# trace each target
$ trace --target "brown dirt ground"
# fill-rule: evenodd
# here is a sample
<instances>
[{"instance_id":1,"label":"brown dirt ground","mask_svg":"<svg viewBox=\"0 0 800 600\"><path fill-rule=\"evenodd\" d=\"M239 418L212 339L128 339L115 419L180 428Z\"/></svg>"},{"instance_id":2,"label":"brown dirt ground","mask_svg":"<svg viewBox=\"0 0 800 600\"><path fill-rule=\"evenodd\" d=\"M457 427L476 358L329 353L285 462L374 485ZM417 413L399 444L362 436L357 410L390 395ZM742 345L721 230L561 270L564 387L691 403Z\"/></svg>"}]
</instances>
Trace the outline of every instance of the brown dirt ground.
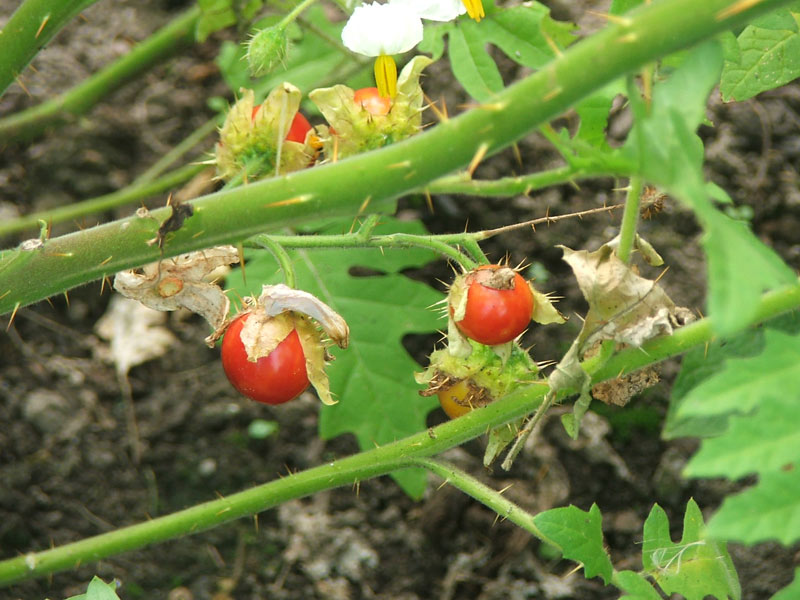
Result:
<instances>
[{"instance_id":1,"label":"brown dirt ground","mask_svg":"<svg viewBox=\"0 0 800 600\"><path fill-rule=\"evenodd\" d=\"M168 325L178 340L165 356L132 369L129 378L143 451L138 465L128 452L126 407L114 368L99 358L95 325L108 306L109 292L96 283L20 311L0 340L0 558L92 536L222 495L358 450L349 436L323 443L316 436L318 402L309 394L275 411L241 399L227 383L216 352L202 345L207 326L197 318L172 314ZM453 489L432 484L422 502L411 501L387 477L293 502L248 521L119 556L0 592L6 598L62 598L84 590L92 575L121 581L123 598L222 599L226 598L441 599L616 598L619 592L571 572L573 565L554 559L529 536ZM692 441L663 442L659 434L677 362L663 366L664 381L623 409L605 409L586 423L599 442L571 443L553 417L535 447L529 447L509 473L482 470L482 440L447 452L447 458L492 484L532 511L572 503L586 510L595 501L603 511L606 540L617 568L640 568L641 526L655 500L666 509L673 523L680 523L686 501L692 496L709 513L732 486L721 481L684 481L677 474L696 446ZM0 147L0 214L4 218L101 194L122 187L212 114L205 99L227 93L211 63L221 38L216 37L147 74L141 82L122 89L80 121L29 145ZM794 85L733 106L713 100L709 114L716 127L704 129L710 178L732 192L737 203L752 210L754 230L796 268L800 265L798 181L800 86ZM128 38L141 39L179 9L179 2L118 0L93 6L36 59L37 72L25 77L31 99L16 88L0 99L0 114L8 114L66 88L129 48ZM611 180L550 189L530 197L486 200L446 196L436 198L433 217L415 200L404 201L402 209L424 217L432 232L490 228L542 215L548 206L554 215L619 200ZM556 244L593 249L615 234L618 218L605 216L496 237L484 246L492 257L540 263L549 276L544 285L565 298L561 308L570 314L586 310ZM678 304L703 307L703 261L697 225L685 210L667 199L664 211L642 225L642 233L661 251L670 269L662 283ZM791 580L799 549L762 544L752 547L730 546L747 598L766 598ZM521 166L509 151L481 165L479 178L546 168L558 161L540 138L532 135L520 144ZM534 344L537 359L559 357L575 328L554 337L551 331L533 330L524 342ZM279 433L261 441L247 437L247 427L256 417L278 420ZM448 268L441 262L414 274L433 282L448 277ZM560 18L583 18L588 14L561 1L552 5ZM408 343L421 360L430 349L431 338L415 338ZM450 86L428 93L445 95L451 108L465 100ZM612 123L612 132L624 132L627 118L622 110ZM447 69L434 69L429 81L442 81ZM507 76L516 76L516 66L503 64ZM430 425L445 417L432 412ZM57 226L55 235L76 226Z\"/></svg>"}]
</instances>

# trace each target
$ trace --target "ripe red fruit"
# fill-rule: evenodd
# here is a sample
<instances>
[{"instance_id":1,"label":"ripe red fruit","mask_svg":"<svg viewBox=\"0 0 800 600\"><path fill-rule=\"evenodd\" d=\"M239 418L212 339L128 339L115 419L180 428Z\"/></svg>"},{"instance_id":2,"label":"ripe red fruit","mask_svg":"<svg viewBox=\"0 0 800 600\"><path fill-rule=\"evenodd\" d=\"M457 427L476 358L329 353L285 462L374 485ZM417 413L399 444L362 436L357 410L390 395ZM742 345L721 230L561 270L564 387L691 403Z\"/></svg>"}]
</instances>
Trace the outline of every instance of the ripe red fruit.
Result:
<instances>
[{"instance_id":1,"label":"ripe red fruit","mask_svg":"<svg viewBox=\"0 0 800 600\"><path fill-rule=\"evenodd\" d=\"M376 87L367 87L355 91L354 96L355 103L361 106L370 113L377 116L382 116L388 114L392 106L392 102L391 98L381 96Z\"/></svg>"},{"instance_id":2,"label":"ripe red fruit","mask_svg":"<svg viewBox=\"0 0 800 600\"><path fill-rule=\"evenodd\" d=\"M467 297L463 318L455 323L462 333L471 339L486 345L497 345L511 341L525 330L529 323L534 305L534 297L529 285L520 275L508 267L500 265L484 265L464 275L462 284L466 289ZM451 316L455 315L455 308L453 304L453 291L451 290L449 307Z\"/></svg>"},{"instance_id":3,"label":"ripe red fruit","mask_svg":"<svg viewBox=\"0 0 800 600\"><path fill-rule=\"evenodd\" d=\"M285 139L287 141L291 141L301 143L301 144L305 142L307 132L313 128L303 114L299 112L296 112L291 125ZM251 118L254 121L262 106L260 104L253 107Z\"/></svg>"},{"instance_id":4,"label":"ripe red fruit","mask_svg":"<svg viewBox=\"0 0 800 600\"><path fill-rule=\"evenodd\" d=\"M221 357L223 368L231 384L242 394L256 401L273 405L285 403L299 396L309 385L304 352L296 328L268 355L260 358L255 362L248 360L247 352L240 336L242 328L251 313L245 313L235 318L226 331L221 348Z\"/></svg>"}]
</instances>

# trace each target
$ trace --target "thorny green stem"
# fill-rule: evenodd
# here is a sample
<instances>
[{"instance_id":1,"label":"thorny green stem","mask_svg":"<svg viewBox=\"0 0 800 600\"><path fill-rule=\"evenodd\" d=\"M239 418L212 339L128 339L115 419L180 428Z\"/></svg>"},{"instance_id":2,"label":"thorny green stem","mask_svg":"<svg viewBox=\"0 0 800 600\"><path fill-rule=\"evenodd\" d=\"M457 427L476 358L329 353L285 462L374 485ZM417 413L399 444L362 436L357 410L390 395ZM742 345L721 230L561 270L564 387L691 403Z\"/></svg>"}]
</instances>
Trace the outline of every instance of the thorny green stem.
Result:
<instances>
[{"instance_id":1,"label":"thorny green stem","mask_svg":"<svg viewBox=\"0 0 800 600\"><path fill-rule=\"evenodd\" d=\"M293 263L291 259L283 246L275 241L271 236L267 235L258 236L258 244L268 249L273 255L280 266L283 272L286 285L291 288L296 288L296 277Z\"/></svg>"},{"instance_id":2,"label":"thorny green stem","mask_svg":"<svg viewBox=\"0 0 800 600\"><path fill-rule=\"evenodd\" d=\"M57 2L50 0L25 0L17 8L0 32L0 96L1 96L13 81L17 79L25 68L34 57L71 19L97 0L64 0Z\"/></svg>"},{"instance_id":3,"label":"thorny green stem","mask_svg":"<svg viewBox=\"0 0 800 600\"><path fill-rule=\"evenodd\" d=\"M451 240L470 234L460 234L436 236L435 235L425 236L399 233L371 236L360 229L356 232L344 234L299 235L271 235L264 234L252 237L245 246L264 246L264 240L269 239L285 248L309 248L313 249L328 248L357 248L361 247L382 248L404 248L415 247L429 249L470 269L477 266L474 260L453 246Z\"/></svg>"},{"instance_id":4,"label":"thorny green stem","mask_svg":"<svg viewBox=\"0 0 800 600\"><path fill-rule=\"evenodd\" d=\"M91 215L128 205L137 203L145 199L168 191L186 182L206 168L206 165L190 164L174 170L150 182L135 183L118 191L84 201L33 213L11 220L0 222L0 237L14 233L38 227L39 221L43 221L51 225L68 221L81 219Z\"/></svg>"},{"instance_id":5,"label":"thorny green stem","mask_svg":"<svg viewBox=\"0 0 800 600\"><path fill-rule=\"evenodd\" d=\"M0 138L3 142L28 140L41 134L48 128L63 124L88 111L111 92L187 45L193 43L196 23L200 13L199 8L193 7L137 45L126 55L117 60L65 93L31 108L4 118L0 120ZM37 3L56 7L59 3L45 0Z\"/></svg>"},{"instance_id":6,"label":"thorny green stem","mask_svg":"<svg viewBox=\"0 0 800 600\"><path fill-rule=\"evenodd\" d=\"M369 213L388 209L391 200L469 164L480 148L492 153L511 144L531 130L541 126L605 84L667 54L686 47L785 4L789 0L764 0L744 3L731 0L665 0L644 5L590 37L575 44L537 72L497 93L490 104L479 106L401 142L337 162L205 196L193 201L194 213L177 232L170 234L163 249L163 258L216 245L235 244L251 236L319 218L353 215L367 202ZM146 245L168 214L164 209L151 212L152 219L129 218L46 241L42 248L9 250L0 254L0 314L84 283L162 258L161 249Z\"/></svg>"},{"instance_id":7,"label":"thorny green stem","mask_svg":"<svg viewBox=\"0 0 800 600\"><path fill-rule=\"evenodd\" d=\"M639 218L643 181L640 176L635 175L630 178L626 193L625 207L623 214L619 237L619 245L617 249L617 256L623 262L627 263L629 261L634 244Z\"/></svg>"},{"instance_id":8,"label":"thorny green stem","mask_svg":"<svg viewBox=\"0 0 800 600\"><path fill-rule=\"evenodd\" d=\"M422 467L443 479L445 483L452 485L461 491L493 510L500 518L509 520L539 539L558 548L559 545L545 536L536 526L534 522L534 515L502 496L501 492L496 491L469 474L449 463L429 458L413 459L412 464Z\"/></svg>"},{"instance_id":9,"label":"thorny green stem","mask_svg":"<svg viewBox=\"0 0 800 600\"><path fill-rule=\"evenodd\" d=\"M538 405L548 391L547 386L535 384L519 388L505 397L485 407L474 410L464 416L390 444L293 474L226 497L211 501L167 515L51 549L0 561L0 586L7 586L19 581L49 574L170 539L193 534L266 510L286 501L329 489L349 485L399 469L419 464L419 460L428 458L483 434L489 430L522 418ZM621 351L595 371L590 359L582 364L591 375L593 384L620 376L679 354L713 340L713 325L709 317L674 331L671 335L651 339L640 348L629 348ZM794 285L763 295L756 316L748 325L753 325L800 306L800 281Z\"/></svg>"}]
</instances>

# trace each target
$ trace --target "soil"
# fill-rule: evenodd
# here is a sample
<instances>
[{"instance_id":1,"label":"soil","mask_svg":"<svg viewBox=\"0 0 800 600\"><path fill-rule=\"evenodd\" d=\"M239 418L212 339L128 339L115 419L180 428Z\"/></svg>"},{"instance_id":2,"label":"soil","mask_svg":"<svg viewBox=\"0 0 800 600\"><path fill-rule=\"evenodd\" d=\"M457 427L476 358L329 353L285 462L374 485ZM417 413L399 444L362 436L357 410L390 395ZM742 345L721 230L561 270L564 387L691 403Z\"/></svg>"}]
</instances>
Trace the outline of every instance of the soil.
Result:
<instances>
[{"instance_id":1,"label":"soil","mask_svg":"<svg viewBox=\"0 0 800 600\"><path fill-rule=\"evenodd\" d=\"M316 437L318 402L310 393L275 410L244 400L227 383L216 351L203 345L208 326L197 317L171 313L166 324L176 339L166 354L131 369L127 378L133 403L125 402L126 383L107 360L95 325L108 309L111 293L98 282L17 312L12 324L3 316L0 341L0 557L6 558L91 536L224 495L358 451L350 435L324 442ZM121 555L0 591L1 598L63 598L83 591L93 575L120 581L122 598L223 599L231 598L424 599L618 598L619 592L577 572L526 534L456 490L432 481L422 501L411 501L388 477L364 482L356 489L335 489L208 532ZM555 410L535 445L529 445L510 472L483 470L481 439L450 451L444 456L487 482L533 512L570 503L587 510L595 501L602 511L607 545L617 568L640 569L642 523L656 501L667 511L678 535L687 500L692 496L709 515L733 486L723 481L685 481L678 474L697 444L692 440L664 441L658 436L678 362L663 365L661 382L623 409L602 407L587 416L582 438L574 443L563 432ZM213 64L223 33L156 68L138 82L121 89L83 119L30 144L0 147L0 214L5 218L102 194L123 187L213 114L205 102L211 96L230 97ZM798 191L800 85L791 85L748 102L724 106L715 93L708 112L714 127L704 127L709 178L731 192L739 211L751 211L754 230L796 268L800 267L800 195ZM182 8L181 2L117 0L93 5L41 54L23 80L29 96L16 86L0 99L0 114L8 114L65 89L129 49L131 38L139 41ZM400 203L403 213L422 217L433 232L492 228L551 213L560 214L621 200L610 179L513 198L435 197L433 216L415 199ZM564 297L560 308L570 316L586 309L557 245L593 249L615 235L620 215L607 215L501 235L483 245L491 258L534 264L542 286ZM697 224L686 210L667 198L662 211L642 223L642 234L661 252L670 268L662 282L672 299L694 309L703 309L704 268ZM766 598L792 580L799 547L730 545L746 599ZM476 177L487 178L542 169L559 163L548 144L533 134L519 144L520 163L511 150L482 163ZM535 328L525 339L539 359L558 358L577 329L577 317L560 333ZM602 3L553 2L556 17L580 21L586 30L599 25L587 8L602 9ZM446 96L450 108L467 101L450 82L445 66L433 66L429 96ZM280 430L263 440L247 435L255 419L277 420ZM443 261L411 274L432 283L450 276ZM142 452L138 461L129 447L129 407L134 410ZM409 338L408 347L423 362L433 337ZM611 122L611 132L621 137L629 123L622 109ZM518 67L499 58L508 79L520 75ZM54 226L54 235L94 222ZM429 416L430 426L445 420L438 410ZM33 234L1 241L6 248ZM128 214L128 208L102 218Z\"/></svg>"}]
</instances>

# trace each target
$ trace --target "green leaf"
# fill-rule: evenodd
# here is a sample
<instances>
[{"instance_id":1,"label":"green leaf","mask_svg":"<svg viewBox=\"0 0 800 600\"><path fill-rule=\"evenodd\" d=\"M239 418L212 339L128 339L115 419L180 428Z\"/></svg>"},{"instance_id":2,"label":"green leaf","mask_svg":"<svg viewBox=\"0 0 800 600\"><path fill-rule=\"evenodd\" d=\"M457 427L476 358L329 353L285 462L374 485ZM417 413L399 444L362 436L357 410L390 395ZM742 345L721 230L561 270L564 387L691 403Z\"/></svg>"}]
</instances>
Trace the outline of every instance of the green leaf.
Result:
<instances>
[{"instance_id":1,"label":"green leaf","mask_svg":"<svg viewBox=\"0 0 800 600\"><path fill-rule=\"evenodd\" d=\"M775 594L770 600L794 600L800 596L800 568L795 570L795 578L792 583Z\"/></svg>"},{"instance_id":2,"label":"green leaf","mask_svg":"<svg viewBox=\"0 0 800 600\"><path fill-rule=\"evenodd\" d=\"M622 571L617 573L614 584L626 593L618 600L662 600L662 597L651 584L642 574L631 571Z\"/></svg>"},{"instance_id":3,"label":"green leaf","mask_svg":"<svg viewBox=\"0 0 800 600\"><path fill-rule=\"evenodd\" d=\"M761 293L797 281L794 272L774 251L761 242L743 222L734 220L717 211L708 211L703 220L706 231L703 241L704 248L708 257L708 270L709 290L708 307L716 331L723 335L741 329L753 319Z\"/></svg>"},{"instance_id":4,"label":"green leaf","mask_svg":"<svg viewBox=\"0 0 800 600\"><path fill-rule=\"evenodd\" d=\"M342 315L350 326L350 346L345 350L335 352L337 358L327 368L332 391L339 402L336 406L321 407L320 435L327 439L348 432L354 433L362 450L394 441L423 430L427 413L437 405L435 398L422 398L412 373L420 368L402 346L402 338L409 333L425 333L444 327L445 323L430 307L443 297L440 293L401 274L401 270L422 265L437 258L431 251L418 249L327 249L290 251L296 272L298 287L315 295ZM230 276L228 282L240 295L254 295L262 284L280 282L275 261L270 253L264 251L246 264L249 288L242 286L240 276ZM405 491L415 498L424 492L426 478L424 471L415 468L393 474ZM427 231L417 222L402 222L386 217L375 233L399 232L424 236ZM328 227L325 233L346 233L352 222L339 222ZM353 276L350 271L355 267L367 268L371 276Z\"/></svg>"},{"instance_id":5,"label":"green leaf","mask_svg":"<svg viewBox=\"0 0 800 600\"><path fill-rule=\"evenodd\" d=\"M611 14L620 15L625 13L641 5L645 0L612 0L609 12Z\"/></svg>"},{"instance_id":6,"label":"green leaf","mask_svg":"<svg viewBox=\"0 0 800 600\"><path fill-rule=\"evenodd\" d=\"M800 32L798 32L797 13L793 13L787 8L770 13L744 29L736 39L736 44L727 44L724 69L722 75L720 90L725 101L741 101L752 97L761 92L781 86L800 76Z\"/></svg>"},{"instance_id":7,"label":"green leaf","mask_svg":"<svg viewBox=\"0 0 800 600\"><path fill-rule=\"evenodd\" d=\"M689 500L685 514L683 536L679 543L672 543L668 518L663 509L656 504L644 524L643 547L643 565L645 572L653 578L667 595L677 593L689 600L701 600L709 595L721 600L738 600L742 595L736 572L725 545L705 537L702 514L694 500Z\"/></svg>"},{"instance_id":8,"label":"green leaf","mask_svg":"<svg viewBox=\"0 0 800 600\"><path fill-rule=\"evenodd\" d=\"M574 107L580 118L580 125L575 137L595 147L612 152L606 137L606 129L612 104L616 96L624 93L624 86L622 80L618 80L609 84L594 94L584 99Z\"/></svg>"},{"instance_id":9,"label":"green leaf","mask_svg":"<svg viewBox=\"0 0 800 600\"><path fill-rule=\"evenodd\" d=\"M502 90L504 86L502 78L493 60L486 50L486 43L478 30L479 25L472 20L459 22L457 27L452 28L449 33L449 56L453 73L469 95L479 101L484 102L489 100L493 94Z\"/></svg>"},{"instance_id":10,"label":"green leaf","mask_svg":"<svg viewBox=\"0 0 800 600\"><path fill-rule=\"evenodd\" d=\"M774 252L758 240L743 223L735 221L716 210L710 200L702 172L703 146L695 131L704 118L706 99L717 80L720 71L722 55L718 42L710 41L691 51L669 79L655 86L651 108L648 113L639 98L632 101L636 115L636 121L624 149L637 157L646 178L663 187L692 208L705 229L704 248L708 258L709 310L716 332L725 335L739 330L753 318L760 296L764 291L796 280L794 273Z\"/></svg>"},{"instance_id":11,"label":"green leaf","mask_svg":"<svg viewBox=\"0 0 800 600\"><path fill-rule=\"evenodd\" d=\"M785 545L790 545L800 539L800 470L796 464L787 466L786 470L763 473L759 478L758 484L740 493L726 498L721 507L709 522L708 531L714 538L733 540L748 544L774 539Z\"/></svg>"},{"instance_id":12,"label":"green leaf","mask_svg":"<svg viewBox=\"0 0 800 600\"><path fill-rule=\"evenodd\" d=\"M723 370L694 388L687 396L678 412L678 416L725 414L730 412L747 413L756 408L763 408L767 403L778 402L781 397L787 395L787 390L800 390L800 341L798 337L774 330L766 330L765 335L765 347L763 352L755 357L729 360Z\"/></svg>"},{"instance_id":13,"label":"green leaf","mask_svg":"<svg viewBox=\"0 0 800 600\"><path fill-rule=\"evenodd\" d=\"M613 571L611 560L603 545L602 516L599 508L594 503L587 513L574 506L553 509L542 512L534 517L534 524L550 541L558 546L566 559L573 560L582 564L587 578L600 576L606 585L610 582Z\"/></svg>"},{"instance_id":14,"label":"green leaf","mask_svg":"<svg viewBox=\"0 0 800 600\"><path fill-rule=\"evenodd\" d=\"M241 20L249 20L253 18L263 4L262 0L248 0L244 2L236 2L232 0L198 0L198 6L202 12L196 26L196 37L199 42L205 41L210 34L237 23Z\"/></svg>"},{"instance_id":15,"label":"green leaf","mask_svg":"<svg viewBox=\"0 0 800 600\"><path fill-rule=\"evenodd\" d=\"M120 600L116 592L116 586L113 584L107 584L95 575L89 584L86 593L70 597L66 600Z\"/></svg>"},{"instance_id":16,"label":"green leaf","mask_svg":"<svg viewBox=\"0 0 800 600\"><path fill-rule=\"evenodd\" d=\"M715 340L706 346L692 349L683 356L681 369L672 387L669 407L662 436L666 439L691 436L704 438L719 435L728 428L728 413L699 416L693 415L677 416L692 389L715 374L724 369L726 360L730 358L754 356L764 349L763 330L750 329L725 340Z\"/></svg>"},{"instance_id":17,"label":"green leaf","mask_svg":"<svg viewBox=\"0 0 800 600\"><path fill-rule=\"evenodd\" d=\"M555 54L554 48L565 48L576 40L573 24L553 20L549 14L549 8L537 2L527 2L521 5L504 8L496 8L493 2L484 2L487 17L479 24L465 18L450 23L426 24L423 40L418 47L420 51L430 53L435 61L444 54L444 36L449 38L449 56L453 73L469 95L481 102L489 101L492 94L501 91L504 85L501 75L486 48L491 44L500 49L512 60L521 65L534 69L540 68L551 60Z\"/></svg>"}]
</instances>

